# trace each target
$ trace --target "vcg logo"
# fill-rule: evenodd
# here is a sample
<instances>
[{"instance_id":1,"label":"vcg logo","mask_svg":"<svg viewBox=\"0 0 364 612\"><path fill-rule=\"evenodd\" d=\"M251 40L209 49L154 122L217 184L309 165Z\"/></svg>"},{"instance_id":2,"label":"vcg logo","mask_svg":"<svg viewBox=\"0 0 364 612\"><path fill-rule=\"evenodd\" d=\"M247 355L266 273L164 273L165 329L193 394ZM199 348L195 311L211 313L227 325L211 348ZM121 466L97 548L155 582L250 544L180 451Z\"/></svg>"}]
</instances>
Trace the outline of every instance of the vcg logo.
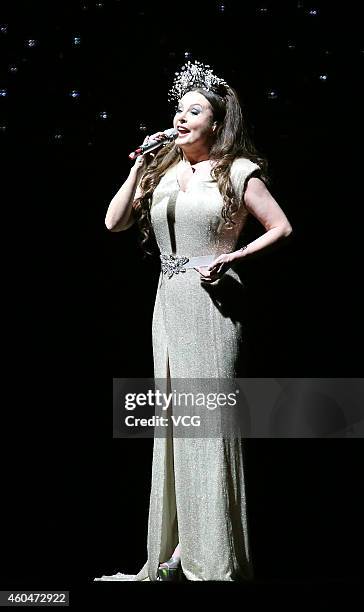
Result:
<instances>
[{"instance_id":1,"label":"vcg logo","mask_svg":"<svg viewBox=\"0 0 364 612\"><path fill-rule=\"evenodd\" d=\"M192 426L196 427L200 426L200 416L195 415L191 417L191 416L187 415L181 416L180 414L177 418L174 414L171 417L174 425L177 426L180 424L183 426L189 427Z\"/></svg>"}]
</instances>

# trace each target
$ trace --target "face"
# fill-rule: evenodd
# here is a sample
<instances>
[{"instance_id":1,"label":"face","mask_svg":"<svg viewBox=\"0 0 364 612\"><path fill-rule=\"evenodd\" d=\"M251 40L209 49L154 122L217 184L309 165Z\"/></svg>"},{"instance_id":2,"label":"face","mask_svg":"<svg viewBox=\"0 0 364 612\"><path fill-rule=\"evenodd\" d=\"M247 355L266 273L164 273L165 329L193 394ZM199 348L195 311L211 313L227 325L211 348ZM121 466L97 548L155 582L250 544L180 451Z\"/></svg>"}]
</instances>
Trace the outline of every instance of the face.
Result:
<instances>
[{"instance_id":1,"label":"face","mask_svg":"<svg viewBox=\"0 0 364 612\"><path fill-rule=\"evenodd\" d=\"M179 136L175 139L175 143L182 148L186 147L186 149L201 147L202 148L207 147L211 143L211 139L214 133L213 126L213 111L210 103L201 93L192 91L185 94L178 103L177 110L173 122L174 127L179 130Z\"/></svg>"}]
</instances>

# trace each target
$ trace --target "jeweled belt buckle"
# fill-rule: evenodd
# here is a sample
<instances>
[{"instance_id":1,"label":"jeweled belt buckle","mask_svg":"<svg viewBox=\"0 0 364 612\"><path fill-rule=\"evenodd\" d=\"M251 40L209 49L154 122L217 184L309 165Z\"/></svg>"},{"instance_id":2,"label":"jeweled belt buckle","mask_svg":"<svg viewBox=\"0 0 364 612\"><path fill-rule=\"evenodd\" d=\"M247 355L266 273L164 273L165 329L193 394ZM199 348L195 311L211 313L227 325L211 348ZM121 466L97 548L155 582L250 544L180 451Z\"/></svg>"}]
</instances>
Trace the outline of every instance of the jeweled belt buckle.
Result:
<instances>
[{"instance_id":1,"label":"jeweled belt buckle","mask_svg":"<svg viewBox=\"0 0 364 612\"><path fill-rule=\"evenodd\" d=\"M178 274L180 272L186 272L186 268L184 266L189 260L189 258L184 256L171 255L165 254L161 254L160 257L161 261L162 273L164 274L168 274L168 278L171 278L174 274Z\"/></svg>"}]
</instances>

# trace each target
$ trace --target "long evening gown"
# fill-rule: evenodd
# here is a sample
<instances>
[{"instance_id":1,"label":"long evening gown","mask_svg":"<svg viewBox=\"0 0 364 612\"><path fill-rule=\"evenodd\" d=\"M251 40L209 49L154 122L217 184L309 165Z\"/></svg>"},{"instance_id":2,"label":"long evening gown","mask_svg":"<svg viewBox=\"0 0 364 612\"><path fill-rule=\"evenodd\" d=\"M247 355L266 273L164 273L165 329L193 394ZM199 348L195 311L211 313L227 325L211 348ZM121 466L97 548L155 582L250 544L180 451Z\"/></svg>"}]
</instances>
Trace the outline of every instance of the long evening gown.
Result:
<instances>
[{"instance_id":1,"label":"long evening gown","mask_svg":"<svg viewBox=\"0 0 364 612\"><path fill-rule=\"evenodd\" d=\"M182 569L187 579L193 581L228 581L251 580L253 576L253 565L249 541L242 442L241 438L185 438L170 435L154 438L147 544L147 561L137 575L119 573L113 576L103 576L102 580L157 580L158 565L171 557L176 545L180 543ZM245 346L244 289L239 276L233 266L218 280L208 286L201 284L199 272L192 268L171 277L161 272L154 307L152 331L155 378L167 380L203 378L233 378L241 375L239 367ZM217 255L234 251L248 215L246 208L241 206L231 230L227 228L221 216L223 199L209 172L204 176L196 172L191 178L185 191L180 190L176 165L167 170L154 192L151 210L151 219L160 253L188 256ZM249 159L239 158L232 163L231 176L234 189L241 203L248 178L260 168Z\"/></svg>"}]
</instances>

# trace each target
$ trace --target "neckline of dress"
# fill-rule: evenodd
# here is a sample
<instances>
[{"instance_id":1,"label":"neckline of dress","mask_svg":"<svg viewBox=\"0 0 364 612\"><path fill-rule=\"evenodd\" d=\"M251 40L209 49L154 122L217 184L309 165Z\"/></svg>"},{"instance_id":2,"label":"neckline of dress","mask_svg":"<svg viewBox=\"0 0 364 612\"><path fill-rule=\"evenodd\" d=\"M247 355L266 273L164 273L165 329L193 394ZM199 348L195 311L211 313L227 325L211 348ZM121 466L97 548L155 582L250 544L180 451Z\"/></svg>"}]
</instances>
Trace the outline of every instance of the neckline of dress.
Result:
<instances>
[{"instance_id":1,"label":"neckline of dress","mask_svg":"<svg viewBox=\"0 0 364 612\"><path fill-rule=\"evenodd\" d=\"M202 177L200 172L196 171L195 167L194 172L190 179L189 179L187 187L185 190L181 188L181 186L178 180L178 167L179 167L181 163L186 163L182 160L179 162L174 166L175 170L175 179L180 192L184 193L188 193L190 185L193 180L197 177L198 181L203 182L209 181L213 179L209 178L203 176ZM204 160L201 162L197 162L199 163L210 162L212 168L211 160Z\"/></svg>"}]
</instances>

